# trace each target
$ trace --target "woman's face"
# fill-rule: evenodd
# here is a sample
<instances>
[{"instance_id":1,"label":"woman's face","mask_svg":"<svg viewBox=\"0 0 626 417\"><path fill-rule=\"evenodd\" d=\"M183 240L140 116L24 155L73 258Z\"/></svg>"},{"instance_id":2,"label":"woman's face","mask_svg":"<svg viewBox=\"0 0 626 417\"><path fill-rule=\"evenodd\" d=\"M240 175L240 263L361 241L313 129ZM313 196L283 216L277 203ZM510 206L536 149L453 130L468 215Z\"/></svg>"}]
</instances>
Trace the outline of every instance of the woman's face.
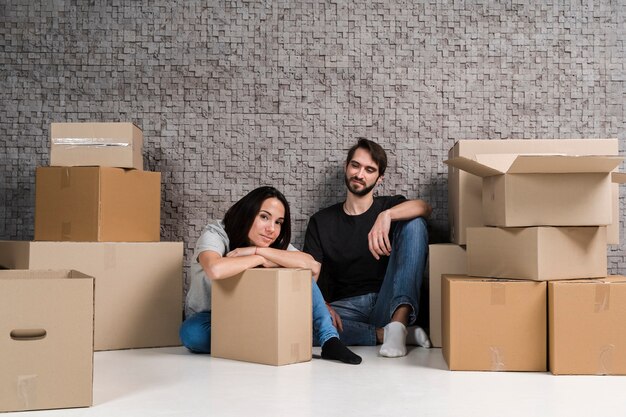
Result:
<instances>
[{"instance_id":1,"label":"woman's face","mask_svg":"<svg viewBox=\"0 0 626 417\"><path fill-rule=\"evenodd\" d=\"M257 214L253 223L248 233L248 238L252 246L263 247L269 247L278 237L280 233L282 225L284 221L285 209L281 201L274 197L263 200L260 210Z\"/></svg>"}]
</instances>

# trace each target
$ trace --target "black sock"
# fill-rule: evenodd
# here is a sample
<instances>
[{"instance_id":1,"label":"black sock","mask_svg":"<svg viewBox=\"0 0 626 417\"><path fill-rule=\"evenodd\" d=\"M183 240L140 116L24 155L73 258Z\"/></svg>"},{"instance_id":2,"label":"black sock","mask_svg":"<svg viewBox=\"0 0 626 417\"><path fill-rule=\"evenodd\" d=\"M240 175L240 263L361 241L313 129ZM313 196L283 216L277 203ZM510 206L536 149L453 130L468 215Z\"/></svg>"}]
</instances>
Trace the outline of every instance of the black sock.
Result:
<instances>
[{"instance_id":1,"label":"black sock","mask_svg":"<svg viewBox=\"0 0 626 417\"><path fill-rule=\"evenodd\" d=\"M321 356L324 359L334 360L338 360L345 363L352 364L361 364L362 358L354 353L350 350L337 338L333 337L324 343L322 347Z\"/></svg>"}]
</instances>

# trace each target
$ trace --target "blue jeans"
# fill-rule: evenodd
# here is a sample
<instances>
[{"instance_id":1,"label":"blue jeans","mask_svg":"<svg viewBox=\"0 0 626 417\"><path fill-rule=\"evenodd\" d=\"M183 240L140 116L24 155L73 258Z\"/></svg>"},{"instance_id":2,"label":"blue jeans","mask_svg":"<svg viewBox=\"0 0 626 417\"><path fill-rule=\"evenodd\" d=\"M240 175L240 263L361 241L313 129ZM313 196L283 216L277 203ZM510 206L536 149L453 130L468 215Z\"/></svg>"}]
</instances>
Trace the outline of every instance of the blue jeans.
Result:
<instances>
[{"instance_id":1,"label":"blue jeans","mask_svg":"<svg viewBox=\"0 0 626 417\"><path fill-rule=\"evenodd\" d=\"M180 340L184 346L194 353L210 353L211 343L211 311L207 311L194 314L185 320L182 324L179 333ZM333 337L339 337L337 330L332 324L332 319L327 309L322 295L315 281L313 279L312 286L313 341L315 346L321 346L328 340Z\"/></svg>"},{"instance_id":2,"label":"blue jeans","mask_svg":"<svg viewBox=\"0 0 626 417\"><path fill-rule=\"evenodd\" d=\"M342 319L343 330L340 334L341 340L347 345L376 345L376 328L381 328L390 322L393 314L400 305L408 305L411 309L409 320L410 325L415 323L419 309L420 293L428 250L428 234L425 220L420 217L407 221L402 221L397 223L392 239L392 249L384 279L379 292L346 298L332 302L331 305Z\"/></svg>"}]
</instances>

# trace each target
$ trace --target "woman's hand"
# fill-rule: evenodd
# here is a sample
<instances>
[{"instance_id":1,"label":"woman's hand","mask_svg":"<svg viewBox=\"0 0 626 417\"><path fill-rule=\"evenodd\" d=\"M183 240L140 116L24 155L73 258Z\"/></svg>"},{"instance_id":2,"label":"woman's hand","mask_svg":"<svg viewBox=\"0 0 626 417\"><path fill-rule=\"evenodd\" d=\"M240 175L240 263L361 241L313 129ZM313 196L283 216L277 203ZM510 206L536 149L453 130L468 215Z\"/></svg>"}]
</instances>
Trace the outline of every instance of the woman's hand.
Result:
<instances>
[{"instance_id":1,"label":"woman's hand","mask_svg":"<svg viewBox=\"0 0 626 417\"><path fill-rule=\"evenodd\" d=\"M248 256L252 256L256 254L257 248L256 246L248 246L250 247L245 247L237 248L232 251L228 252L225 257L235 257Z\"/></svg>"}]
</instances>

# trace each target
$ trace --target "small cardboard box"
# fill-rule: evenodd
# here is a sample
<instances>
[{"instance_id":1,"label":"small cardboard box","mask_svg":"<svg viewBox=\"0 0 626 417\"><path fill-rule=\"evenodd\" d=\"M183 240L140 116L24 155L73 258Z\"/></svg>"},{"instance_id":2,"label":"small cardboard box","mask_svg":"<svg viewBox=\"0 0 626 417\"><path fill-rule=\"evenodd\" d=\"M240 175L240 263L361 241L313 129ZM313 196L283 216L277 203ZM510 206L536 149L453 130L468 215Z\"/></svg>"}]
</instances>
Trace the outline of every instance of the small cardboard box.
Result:
<instances>
[{"instance_id":1,"label":"small cardboard box","mask_svg":"<svg viewBox=\"0 0 626 417\"><path fill-rule=\"evenodd\" d=\"M537 139L530 140L518 139L508 139L506 140L460 140L449 151L449 159L461 156L471 158L479 154L553 154L557 153L569 155L619 155L618 139ZM466 228L485 226L482 215L482 178L449 165L448 174L448 189L450 236L451 241L462 245L466 244ZM618 185L613 183L613 199L612 203L613 221L608 228L607 236L609 245L619 243L620 222Z\"/></svg>"},{"instance_id":2,"label":"small cardboard box","mask_svg":"<svg viewBox=\"0 0 626 417\"><path fill-rule=\"evenodd\" d=\"M0 405L0 412L78 407L92 406L93 378L93 323L94 279L76 271L50 271L7 270L0 272Z\"/></svg>"},{"instance_id":3,"label":"small cardboard box","mask_svg":"<svg viewBox=\"0 0 626 417\"><path fill-rule=\"evenodd\" d=\"M435 244L429 245L429 305L430 309L429 314L430 323L429 332L431 343L433 347L442 347L441 330L441 280L443 274L467 274L467 257L465 247L450 243L443 244Z\"/></svg>"},{"instance_id":4,"label":"small cardboard box","mask_svg":"<svg viewBox=\"0 0 626 417\"><path fill-rule=\"evenodd\" d=\"M95 277L95 336L94 347L96 351L104 350L174 346L180 345L178 333L182 320L183 274L183 242L127 243L0 241L0 265L6 268L21 269L76 269Z\"/></svg>"},{"instance_id":5,"label":"small cardboard box","mask_svg":"<svg viewBox=\"0 0 626 417\"><path fill-rule=\"evenodd\" d=\"M229 278L212 282L212 299L211 356L272 365L283 365L312 360L312 313L311 270L280 268L254 268Z\"/></svg>"},{"instance_id":6,"label":"small cardboard box","mask_svg":"<svg viewBox=\"0 0 626 417\"><path fill-rule=\"evenodd\" d=\"M66 241L155 242L160 240L160 173L116 168L90 167L38 167L36 173L35 230L35 241Z\"/></svg>"},{"instance_id":7,"label":"small cardboard box","mask_svg":"<svg viewBox=\"0 0 626 417\"><path fill-rule=\"evenodd\" d=\"M505 227L555 226L586 226L609 225L613 222L611 172L620 164L623 158L615 156L575 156L553 155L483 154L473 158L459 157L444 161L448 164L483 178L482 191L482 206L483 220L486 225Z\"/></svg>"},{"instance_id":8,"label":"small cardboard box","mask_svg":"<svg viewBox=\"0 0 626 417\"><path fill-rule=\"evenodd\" d=\"M497 371L543 371L547 370L546 282L511 280L480 279L461 276L444 275L442 289L443 356L450 370Z\"/></svg>"},{"instance_id":9,"label":"small cardboard box","mask_svg":"<svg viewBox=\"0 0 626 417\"><path fill-rule=\"evenodd\" d=\"M600 279L550 282L548 291L549 360L550 371L555 374L614 375L626 375L626 276L611 276Z\"/></svg>"},{"instance_id":10,"label":"small cardboard box","mask_svg":"<svg viewBox=\"0 0 626 417\"><path fill-rule=\"evenodd\" d=\"M95 166L143 169L143 158L142 154L143 138L142 131L132 123L96 123L85 122L81 123L50 123L50 166Z\"/></svg>"},{"instance_id":11,"label":"small cardboard box","mask_svg":"<svg viewBox=\"0 0 626 417\"><path fill-rule=\"evenodd\" d=\"M537 280L551 280L602 277L607 276L607 248L605 227L544 227L512 228L480 227L467 229L467 261L468 274L473 276Z\"/></svg>"}]
</instances>

